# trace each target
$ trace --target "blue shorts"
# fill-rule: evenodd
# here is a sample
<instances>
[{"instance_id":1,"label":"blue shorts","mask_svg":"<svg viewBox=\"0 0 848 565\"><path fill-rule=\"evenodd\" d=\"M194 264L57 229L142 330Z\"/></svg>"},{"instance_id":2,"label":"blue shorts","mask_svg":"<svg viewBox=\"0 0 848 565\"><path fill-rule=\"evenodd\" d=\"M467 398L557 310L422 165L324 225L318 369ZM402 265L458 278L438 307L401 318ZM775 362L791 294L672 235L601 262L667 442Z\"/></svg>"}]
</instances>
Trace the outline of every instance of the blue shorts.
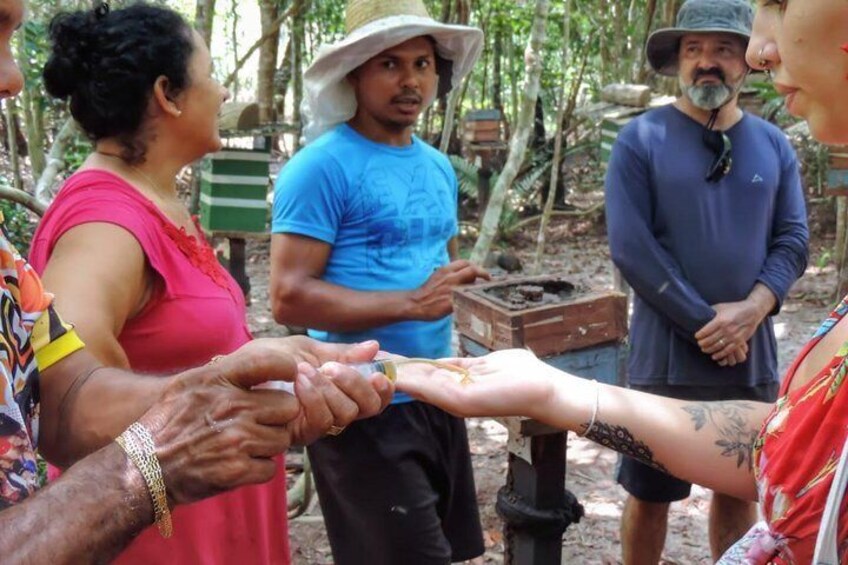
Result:
<instances>
[{"instance_id":1,"label":"blue shorts","mask_svg":"<svg viewBox=\"0 0 848 565\"><path fill-rule=\"evenodd\" d=\"M630 495L642 501L654 503L668 503L688 498L691 491L691 484L653 468L629 457L622 456L619 460L617 475L617 481ZM762 402L775 402L779 389L779 382L750 387L744 386L720 387L694 386L648 385L630 385L630 389L661 396L685 400L702 401L747 400Z\"/></svg>"}]
</instances>

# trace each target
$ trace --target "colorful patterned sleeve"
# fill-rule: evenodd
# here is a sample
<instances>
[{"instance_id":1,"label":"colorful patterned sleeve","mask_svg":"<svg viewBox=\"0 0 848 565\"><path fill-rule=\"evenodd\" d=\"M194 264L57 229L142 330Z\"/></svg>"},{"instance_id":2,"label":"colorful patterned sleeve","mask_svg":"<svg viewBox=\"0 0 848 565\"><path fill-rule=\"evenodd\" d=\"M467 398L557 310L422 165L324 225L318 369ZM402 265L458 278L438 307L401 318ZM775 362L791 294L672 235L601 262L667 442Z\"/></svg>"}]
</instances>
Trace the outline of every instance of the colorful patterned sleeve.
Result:
<instances>
[{"instance_id":1,"label":"colorful patterned sleeve","mask_svg":"<svg viewBox=\"0 0 848 565\"><path fill-rule=\"evenodd\" d=\"M10 245L14 257L15 269L17 276L17 287L10 290L17 295L17 300L25 327L31 323L31 342L38 369L42 371L74 352L85 346L71 325L63 321L52 305L53 296L45 291L39 277L29 264L15 252Z\"/></svg>"},{"instance_id":2,"label":"colorful patterned sleeve","mask_svg":"<svg viewBox=\"0 0 848 565\"><path fill-rule=\"evenodd\" d=\"M72 353L83 348L84 344L75 331L72 325L63 321L51 304L38 319L33 327L32 340L36 361L39 371L43 371Z\"/></svg>"}]
</instances>

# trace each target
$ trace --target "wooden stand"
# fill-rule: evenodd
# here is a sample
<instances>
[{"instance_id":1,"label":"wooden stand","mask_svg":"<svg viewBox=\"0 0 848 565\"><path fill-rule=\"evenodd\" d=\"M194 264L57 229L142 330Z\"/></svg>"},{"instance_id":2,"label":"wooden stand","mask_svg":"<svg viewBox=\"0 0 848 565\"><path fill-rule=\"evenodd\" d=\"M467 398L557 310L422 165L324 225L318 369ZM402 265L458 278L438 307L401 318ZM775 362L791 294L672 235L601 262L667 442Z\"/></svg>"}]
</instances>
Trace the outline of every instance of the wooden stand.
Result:
<instances>
[{"instance_id":1,"label":"wooden stand","mask_svg":"<svg viewBox=\"0 0 848 565\"><path fill-rule=\"evenodd\" d=\"M204 235L211 241L217 238L224 238L228 240L229 251L227 261L227 267L229 272L239 285L246 299L248 299L251 287L249 277L246 271L246 240L251 239L262 241L270 239L270 233L262 233L231 231L210 231L204 230Z\"/></svg>"},{"instance_id":2,"label":"wooden stand","mask_svg":"<svg viewBox=\"0 0 848 565\"><path fill-rule=\"evenodd\" d=\"M460 347L462 355L481 356L500 349L528 347L552 366L573 374L616 385L623 384L625 352L624 340L627 330L626 296L621 292L581 292L559 277L522 277L454 291L455 318L460 336ZM561 563L562 535L568 525L579 520L583 509L565 488L567 433L527 418L505 418L499 420L508 430L508 467L507 484L498 494L498 513L504 519L505 565L556 565ZM523 287L526 295L536 298L539 286L544 292L562 290L570 286L574 291L564 299L517 309L502 300L503 293L493 292L509 287Z\"/></svg>"}]
</instances>

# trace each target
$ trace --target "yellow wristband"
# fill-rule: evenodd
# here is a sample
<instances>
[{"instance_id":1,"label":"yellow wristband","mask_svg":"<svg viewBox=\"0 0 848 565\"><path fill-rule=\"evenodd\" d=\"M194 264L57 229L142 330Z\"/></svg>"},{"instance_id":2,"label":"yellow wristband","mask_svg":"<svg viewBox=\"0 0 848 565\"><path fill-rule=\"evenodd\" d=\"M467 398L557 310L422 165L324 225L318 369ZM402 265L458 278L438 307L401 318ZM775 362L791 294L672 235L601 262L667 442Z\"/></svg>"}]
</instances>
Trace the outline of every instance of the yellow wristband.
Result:
<instances>
[{"instance_id":1,"label":"yellow wristband","mask_svg":"<svg viewBox=\"0 0 848 565\"><path fill-rule=\"evenodd\" d=\"M154 520L163 538L170 538L173 533L170 511L167 501L167 495L160 465L156 453L155 443L151 434L142 424L135 422L115 440L122 448L144 478L152 502L154 513Z\"/></svg>"}]
</instances>

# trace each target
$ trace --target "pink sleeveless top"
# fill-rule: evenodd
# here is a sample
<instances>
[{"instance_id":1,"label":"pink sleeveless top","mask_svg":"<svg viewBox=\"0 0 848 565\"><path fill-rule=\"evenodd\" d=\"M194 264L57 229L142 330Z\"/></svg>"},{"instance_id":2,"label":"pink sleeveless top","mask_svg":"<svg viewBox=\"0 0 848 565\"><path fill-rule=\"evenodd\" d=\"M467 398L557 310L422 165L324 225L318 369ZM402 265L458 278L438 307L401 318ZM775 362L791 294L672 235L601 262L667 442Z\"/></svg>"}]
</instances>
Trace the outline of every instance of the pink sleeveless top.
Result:
<instances>
[{"instance_id":1,"label":"pink sleeveless top","mask_svg":"<svg viewBox=\"0 0 848 565\"><path fill-rule=\"evenodd\" d=\"M134 372L168 374L208 362L214 355L230 353L251 339L246 323L245 302L239 286L220 265L206 239L199 240L174 224L148 199L116 175L102 170L86 170L73 175L66 182L38 226L30 252L30 263L41 274L59 238L72 227L87 223L110 223L121 227L133 235L143 250L150 266L161 278L161 288L140 313L127 321L118 339ZM169 541L162 538L154 526L145 530L115 562L123 564L172 563L222 565L237 562L263 564L289 563L285 471L280 457L280 472L267 484L247 487L190 505L176 508L173 515L174 535Z\"/></svg>"}]
</instances>

